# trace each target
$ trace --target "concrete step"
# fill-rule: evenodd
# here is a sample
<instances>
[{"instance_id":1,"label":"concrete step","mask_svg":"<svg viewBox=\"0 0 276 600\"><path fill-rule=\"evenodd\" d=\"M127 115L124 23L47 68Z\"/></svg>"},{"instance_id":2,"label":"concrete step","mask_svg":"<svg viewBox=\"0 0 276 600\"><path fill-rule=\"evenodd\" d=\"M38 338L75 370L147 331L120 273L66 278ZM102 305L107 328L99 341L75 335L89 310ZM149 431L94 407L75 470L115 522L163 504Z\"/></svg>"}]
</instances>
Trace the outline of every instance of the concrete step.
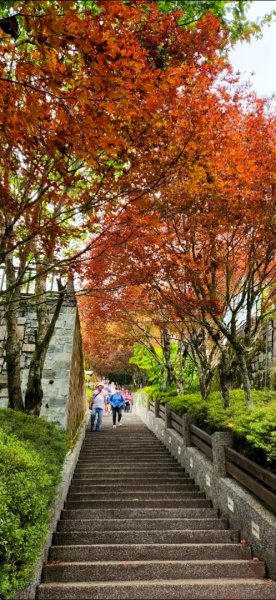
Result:
<instances>
[{"instance_id":1,"label":"concrete step","mask_svg":"<svg viewBox=\"0 0 276 600\"><path fill-rule=\"evenodd\" d=\"M156 483L149 484L151 483L143 484L145 483L128 484L120 483L116 482L110 485L98 483L92 480L89 484L78 484L72 483L70 487L70 492L79 493L89 492L102 493L102 492L107 493L116 491L121 492L139 491L148 492L160 491L164 492L169 491L194 491L199 490L198 486L192 483L192 484L187 483L184 481L180 483L174 483L167 484L162 483L154 484Z\"/></svg>"},{"instance_id":2,"label":"concrete step","mask_svg":"<svg viewBox=\"0 0 276 600\"><path fill-rule=\"evenodd\" d=\"M119 581L167 579L185 579L232 578L234 569L236 578L262 578L265 574L265 570L264 563L260 561L228 560L199 560L189 561L173 560L168 561L162 560L154 560L150 561L106 561L76 562L53 564L49 564L44 568L42 582L60 582Z\"/></svg>"},{"instance_id":3,"label":"concrete step","mask_svg":"<svg viewBox=\"0 0 276 600\"><path fill-rule=\"evenodd\" d=\"M99 454L106 453L110 454L115 452L119 455L126 452L132 454L136 453L137 454L141 453L146 454L156 453L165 454L169 454L168 449L162 444L142 444L138 445L128 444L121 445L119 444L115 444L111 446L103 445L105 446L99 446L99 444L95 444L94 446L87 447L83 447L80 452L80 457L85 457L88 453L92 454L96 453Z\"/></svg>"},{"instance_id":4,"label":"concrete step","mask_svg":"<svg viewBox=\"0 0 276 600\"><path fill-rule=\"evenodd\" d=\"M107 444L99 445L101 444L87 445L83 446L80 452L80 457L85 457L88 453L92 455L95 452L99 453L104 452L115 453L119 454L127 452L137 453L141 452L145 453L158 452L168 453L167 448L161 443L151 443L131 444L129 441L128 443L122 444L116 443L107 445Z\"/></svg>"},{"instance_id":5,"label":"concrete step","mask_svg":"<svg viewBox=\"0 0 276 600\"><path fill-rule=\"evenodd\" d=\"M104 469L96 468L95 469L85 470L76 470L72 481L89 479L93 481L101 477L108 485L109 479L113 478L117 479L121 477L125 483L127 480L132 481L128 476L129 471L124 469L123 470L119 469L115 470L103 468ZM171 468L168 472L164 471L158 473L159 478L167 478L169 472L172 476L171 478L172 480L174 475L182 480L187 477L181 469L173 471ZM149 474L148 470L135 470L135 475L134 479L139 479L144 478L145 474ZM146 479L152 481L151 476Z\"/></svg>"},{"instance_id":6,"label":"concrete step","mask_svg":"<svg viewBox=\"0 0 276 600\"><path fill-rule=\"evenodd\" d=\"M161 518L151 519L138 519L134 520L130 518L128 519L109 519L105 518L96 520L86 519L70 519L58 521L58 531L66 531L70 532L79 531L128 531L161 530L193 530L197 529L204 530L227 529L228 523L226 519L201 519L190 518L184 519L165 519Z\"/></svg>"},{"instance_id":7,"label":"concrete step","mask_svg":"<svg viewBox=\"0 0 276 600\"><path fill-rule=\"evenodd\" d=\"M175 459L170 457L156 458L152 457L144 458L138 458L134 460L129 459L128 457L124 458L123 457L117 458L115 457L108 459L102 457L98 457L86 463L78 463L78 468L86 468L90 466L93 467L94 465L101 466L107 465L106 466L118 467L131 466L133 470L135 462L135 469L137 465L138 466L154 467L160 464L160 463L165 466L173 466L178 464Z\"/></svg>"},{"instance_id":8,"label":"concrete step","mask_svg":"<svg viewBox=\"0 0 276 600\"><path fill-rule=\"evenodd\" d=\"M58 560L64 562L75 562L103 560L109 560L114 561L119 557L121 561L150 560L175 560L179 559L184 560L205 560L210 559L217 560L247 560L251 559L251 551L249 545L233 544L139 544L104 545L90 546L86 545L64 546L52 546L50 550L50 561Z\"/></svg>"},{"instance_id":9,"label":"concrete step","mask_svg":"<svg viewBox=\"0 0 276 600\"><path fill-rule=\"evenodd\" d=\"M112 582L52 584L43 584L39 586L37 600L44 600L142 600L256 600L276 600L276 587L274 583L261 580L244 579L243 581L233 578L226 580L181 580L167 581L163 579L158 581L137 581L116 583Z\"/></svg>"},{"instance_id":10,"label":"concrete step","mask_svg":"<svg viewBox=\"0 0 276 600\"><path fill-rule=\"evenodd\" d=\"M128 445L131 447L134 447L143 445L162 446L164 447L162 442L157 438L150 433L150 435L141 436L138 435L134 437L133 436L127 436L125 432L119 439L119 437L116 431L116 439L109 434L108 436L93 436L85 437L84 442L82 448L85 448L86 446L103 447L111 447L115 446L118 447Z\"/></svg>"},{"instance_id":11,"label":"concrete step","mask_svg":"<svg viewBox=\"0 0 276 600\"><path fill-rule=\"evenodd\" d=\"M177 469L185 472L184 468L179 463L175 462L170 463L162 462L151 464L153 463L138 463L137 466L135 460L135 474L136 470L145 469L150 472L157 471L157 473L164 470L172 470ZM119 470L120 466L113 465L112 461L107 461L99 466L97 461L95 462L91 461L88 465L83 465L87 468L96 469L94 468L113 470L111 469ZM120 467L124 470L131 471L133 475L133 465L134 461L125 464ZM80 468L77 464L76 469Z\"/></svg>"},{"instance_id":12,"label":"concrete step","mask_svg":"<svg viewBox=\"0 0 276 600\"><path fill-rule=\"evenodd\" d=\"M86 465L79 465L76 467L75 474L92 473L100 472L103 473L122 473L130 471L134 474L134 469L133 462L117 463L112 464L112 461L101 463L97 461L94 465L93 462ZM163 462L164 461L156 463L145 463L135 462L135 474L139 472L144 471L150 472L154 471L156 466L159 465L159 472L166 469L171 472L175 469L181 470L181 467L175 463Z\"/></svg>"},{"instance_id":13,"label":"concrete step","mask_svg":"<svg viewBox=\"0 0 276 600\"><path fill-rule=\"evenodd\" d=\"M143 485L151 483L154 485L163 484L169 484L173 485L174 483L178 485L179 483L192 484L194 483L194 479L184 476L180 473L175 475L171 477L166 476L162 477L149 477L145 476L141 477L132 477L125 475L122 476L118 475L112 477L108 477L105 475L100 475L83 478L73 478L72 481L71 486L91 485L95 482L95 485L110 485L114 484L125 485L123 484L132 485Z\"/></svg>"},{"instance_id":14,"label":"concrete step","mask_svg":"<svg viewBox=\"0 0 276 600\"><path fill-rule=\"evenodd\" d=\"M144 531L113 531L112 533L99 531L85 532L56 532L54 535L54 545L87 545L110 544L136 544L149 543L156 544L160 543L173 544L200 544L205 543L209 544L232 543L239 543L239 533L234 530L186 530L182 531L174 530L168 530L158 531L146 530Z\"/></svg>"},{"instance_id":15,"label":"concrete step","mask_svg":"<svg viewBox=\"0 0 276 600\"><path fill-rule=\"evenodd\" d=\"M176 467L184 469L173 457L169 458L166 456L160 457L160 455L152 456L151 457L147 456L135 457L134 456L132 460L129 456L127 457L120 457L114 460L112 456L108 457L99 457L94 456L88 459L78 461L76 468L91 467L95 467L99 466L108 468L113 467L122 466L127 468L134 465L139 467L140 465L145 466L150 470L154 470L158 467L161 468L168 467L166 468Z\"/></svg>"},{"instance_id":16,"label":"concrete step","mask_svg":"<svg viewBox=\"0 0 276 600\"><path fill-rule=\"evenodd\" d=\"M217 511L213 508L165 508L161 511L156 511L156 509L146 508L141 509L137 508L123 508L121 506L117 508L105 508L104 513L102 508L97 508L85 510L84 509L66 510L62 510L62 519L100 519L104 517L108 519L124 519L129 518L133 520L146 518L147 519L166 518L164 519L193 518L217 518Z\"/></svg>"},{"instance_id":17,"label":"concrete step","mask_svg":"<svg viewBox=\"0 0 276 600\"><path fill-rule=\"evenodd\" d=\"M145 499L133 498L129 499L127 504L129 508L162 508L178 508L176 507L185 508L192 507L196 508L201 507L210 507L212 503L204 498L185 498L182 494L182 499ZM93 508L99 508L99 502L103 511L107 508L120 508L122 505L122 499L99 500L97 497L97 500L67 500L64 505L64 509L71 509L82 508L86 509Z\"/></svg>"},{"instance_id":18,"label":"concrete step","mask_svg":"<svg viewBox=\"0 0 276 600\"><path fill-rule=\"evenodd\" d=\"M150 476L151 474L156 476L165 474L169 474L172 476L175 474L180 474L185 477L185 472L183 468L179 465L165 466L152 467L142 466L135 466L135 471L133 466L116 467L112 467L112 465L100 466L96 464L90 466L81 468L77 467L74 474L74 477L79 477L79 475L90 474L111 475L127 475L131 473L133 475L138 476L146 474Z\"/></svg>"},{"instance_id":19,"label":"concrete step","mask_svg":"<svg viewBox=\"0 0 276 600\"><path fill-rule=\"evenodd\" d=\"M126 492L112 491L112 499L117 500L140 500L146 499L169 500L167 499L176 500L181 500L187 498L205 498L205 494L203 492L193 491L183 491L179 492L169 491L158 491L154 492L150 491L145 491L141 492L136 490L132 492ZM77 501L81 501L98 500L96 501L106 500L108 494L95 491L96 492L81 493L69 492L68 497L68 501L72 502Z\"/></svg>"},{"instance_id":20,"label":"concrete step","mask_svg":"<svg viewBox=\"0 0 276 600\"><path fill-rule=\"evenodd\" d=\"M97 443L93 446L87 447L83 447L80 452L80 457L84 457L88 453L92 454L96 453L98 454L104 453L109 453L115 452L119 455L126 452L132 454L136 453L137 454L141 453L146 454L156 453L165 454L169 454L168 449L162 444L148 444L142 443L139 445L134 445L130 444L115 444L111 446L106 445L100 446Z\"/></svg>"},{"instance_id":21,"label":"concrete step","mask_svg":"<svg viewBox=\"0 0 276 600\"><path fill-rule=\"evenodd\" d=\"M102 436L95 436L88 441L83 444L81 451L93 449L98 449L102 450L109 449L120 449L135 448L139 449L144 448L159 448L166 449L164 445L161 441L156 438L139 438L135 439L127 437L125 435L120 437L116 435L116 439L103 439Z\"/></svg>"},{"instance_id":22,"label":"concrete step","mask_svg":"<svg viewBox=\"0 0 276 600\"><path fill-rule=\"evenodd\" d=\"M79 460L90 460L96 456L96 457L108 459L133 457L142 458L156 458L160 456L166 458L170 458L170 455L166 448L162 449L157 448L148 450L142 447L140 450L133 450L130 448L125 448L120 450L117 448L116 450L111 448L110 450L101 450L95 449L87 451L84 453L80 454Z\"/></svg>"},{"instance_id":23,"label":"concrete step","mask_svg":"<svg viewBox=\"0 0 276 600\"><path fill-rule=\"evenodd\" d=\"M143 451L139 452L136 451L132 452L127 450L119 452L110 450L110 452L92 452L83 456L78 459L80 463L95 461L97 460L106 461L112 460L113 461L119 460L120 461L129 460L127 461L134 460L145 461L161 459L164 460L174 460L167 452L161 451L155 451L147 452Z\"/></svg>"}]
</instances>

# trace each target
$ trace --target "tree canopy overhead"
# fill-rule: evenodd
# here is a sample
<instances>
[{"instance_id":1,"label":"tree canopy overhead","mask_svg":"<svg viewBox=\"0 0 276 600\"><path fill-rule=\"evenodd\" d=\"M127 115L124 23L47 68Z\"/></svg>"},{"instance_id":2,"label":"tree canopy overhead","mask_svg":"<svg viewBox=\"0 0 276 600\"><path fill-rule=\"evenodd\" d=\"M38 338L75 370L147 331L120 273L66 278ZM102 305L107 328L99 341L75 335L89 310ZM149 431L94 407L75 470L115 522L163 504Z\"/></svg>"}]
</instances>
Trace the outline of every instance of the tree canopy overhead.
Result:
<instances>
[{"instance_id":1,"label":"tree canopy overhead","mask_svg":"<svg viewBox=\"0 0 276 600\"><path fill-rule=\"evenodd\" d=\"M159 326L168 373L170 369L169 346L170 322L183 319L188 306L193 308L193 319L201 330L210 328L220 345L223 334L215 320L225 311L225 285L212 290L223 272L222 259L226 252L228 240L237 232L244 245L234 244L241 254L228 262L231 273L250 253L245 245L255 231L261 261L266 254L262 236L270 243L271 178L274 119L267 103L241 92L227 60L227 52L234 40L252 35L257 27L246 20L247 2L213 2L98 0L19 0L2 2L0 16L0 131L2 152L0 158L0 259L5 265L7 288L2 293L8 327L7 356L10 383L16 381L12 394L22 408L16 315L20 302L20 291L30 265L35 266L38 297L45 287L46 273L58 269L64 274L68 265L83 278L82 287L90 290L105 289L116 298L115 316L109 306L107 311L117 333L117 323L122 321L123 289L127 289L129 299L134 302L133 283L140 301L142 321L158 307L153 327ZM37 304L41 333L33 363L40 372L50 333ZM134 340L141 324L129 305L130 338ZM184 344L184 330L181 322L177 330ZM266 214L260 209L263 202L267 206ZM60 289L59 307L65 290ZM19 267L14 269L15 258Z\"/></svg>"}]
</instances>

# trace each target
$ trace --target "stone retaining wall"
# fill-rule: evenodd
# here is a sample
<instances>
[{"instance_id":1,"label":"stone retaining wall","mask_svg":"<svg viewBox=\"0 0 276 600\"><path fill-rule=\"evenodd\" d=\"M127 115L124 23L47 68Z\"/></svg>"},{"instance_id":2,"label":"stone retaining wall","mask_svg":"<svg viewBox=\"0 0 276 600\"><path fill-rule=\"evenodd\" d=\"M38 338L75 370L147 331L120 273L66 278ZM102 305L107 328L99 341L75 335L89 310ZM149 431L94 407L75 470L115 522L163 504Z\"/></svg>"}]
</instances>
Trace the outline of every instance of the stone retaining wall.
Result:
<instances>
[{"instance_id":1,"label":"stone retaining wall","mask_svg":"<svg viewBox=\"0 0 276 600\"><path fill-rule=\"evenodd\" d=\"M64 429L75 430L81 421L86 410L86 404L84 390L84 371L80 325L77 306L74 295L68 294L61 309L47 353L42 377L43 399L40 416L47 420L58 422ZM34 347L35 333L37 326L37 319L31 296L22 299L19 317L17 323L21 349L22 394L25 394L28 376L28 371ZM4 311L0 312L0 408L8 407L8 394L5 355L6 331L4 319ZM49 294L45 303L55 305Z\"/></svg>"}]
</instances>

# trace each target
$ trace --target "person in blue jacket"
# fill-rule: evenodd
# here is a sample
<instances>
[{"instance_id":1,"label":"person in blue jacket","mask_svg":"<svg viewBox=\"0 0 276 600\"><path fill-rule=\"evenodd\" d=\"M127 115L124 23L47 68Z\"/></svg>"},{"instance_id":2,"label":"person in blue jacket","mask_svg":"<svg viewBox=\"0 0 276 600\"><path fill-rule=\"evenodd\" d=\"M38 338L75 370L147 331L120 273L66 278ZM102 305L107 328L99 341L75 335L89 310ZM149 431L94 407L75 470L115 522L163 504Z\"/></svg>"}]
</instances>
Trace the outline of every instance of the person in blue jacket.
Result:
<instances>
[{"instance_id":1,"label":"person in blue jacket","mask_svg":"<svg viewBox=\"0 0 276 600\"><path fill-rule=\"evenodd\" d=\"M113 422L113 426L115 429L116 425L116 415L118 415L118 425L121 425L121 421L123 409L125 402L123 396L120 392L119 388L116 388L115 393L111 394L108 401L110 403L112 410Z\"/></svg>"}]
</instances>

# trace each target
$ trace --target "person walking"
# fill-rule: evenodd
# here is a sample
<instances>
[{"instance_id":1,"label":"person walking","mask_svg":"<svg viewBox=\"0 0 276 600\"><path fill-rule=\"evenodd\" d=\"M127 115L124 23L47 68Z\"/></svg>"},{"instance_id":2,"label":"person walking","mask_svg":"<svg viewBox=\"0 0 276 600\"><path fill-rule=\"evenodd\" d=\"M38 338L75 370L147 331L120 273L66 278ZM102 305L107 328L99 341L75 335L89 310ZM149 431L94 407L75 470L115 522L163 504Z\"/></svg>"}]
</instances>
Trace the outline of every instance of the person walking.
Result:
<instances>
[{"instance_id":1,"label":"person walking","mask_svg":"<svg viewBox=\"0 0 276 600\"><path fill-rule=\"evenodd\" d=\"M126 388L124 392L125 408L125 412L130 412L132 401L132 396L131 391Z\"/></svg>"},{"instance_id":2,"label":"person walking","mask_svg":"<svg viewBox=\"0 0 276 600\"><path fill-rule=\"evenodd\" d=\"M97 432L101 431L102 424L103 414L106 408L106 401L104 393L103 394L104 386L101 384L99 384L96 389L92 396L89 408L91 409L91 423L90 427L91 431L97 431Z\"/></svg>"},{"instance_id":3,"label":"person walking","mask_svg":"<svg viewBox=\"0 0 276 600\"><path fill-rule=\"evenodd\" d=\"M118 425L121 425L121 421L123 408L125 403L124 399L118 387L110 397L109 400L112 410L113 423L113 427L116 428L116 415L118 415Z\"/></svg>"}]
</instances>

